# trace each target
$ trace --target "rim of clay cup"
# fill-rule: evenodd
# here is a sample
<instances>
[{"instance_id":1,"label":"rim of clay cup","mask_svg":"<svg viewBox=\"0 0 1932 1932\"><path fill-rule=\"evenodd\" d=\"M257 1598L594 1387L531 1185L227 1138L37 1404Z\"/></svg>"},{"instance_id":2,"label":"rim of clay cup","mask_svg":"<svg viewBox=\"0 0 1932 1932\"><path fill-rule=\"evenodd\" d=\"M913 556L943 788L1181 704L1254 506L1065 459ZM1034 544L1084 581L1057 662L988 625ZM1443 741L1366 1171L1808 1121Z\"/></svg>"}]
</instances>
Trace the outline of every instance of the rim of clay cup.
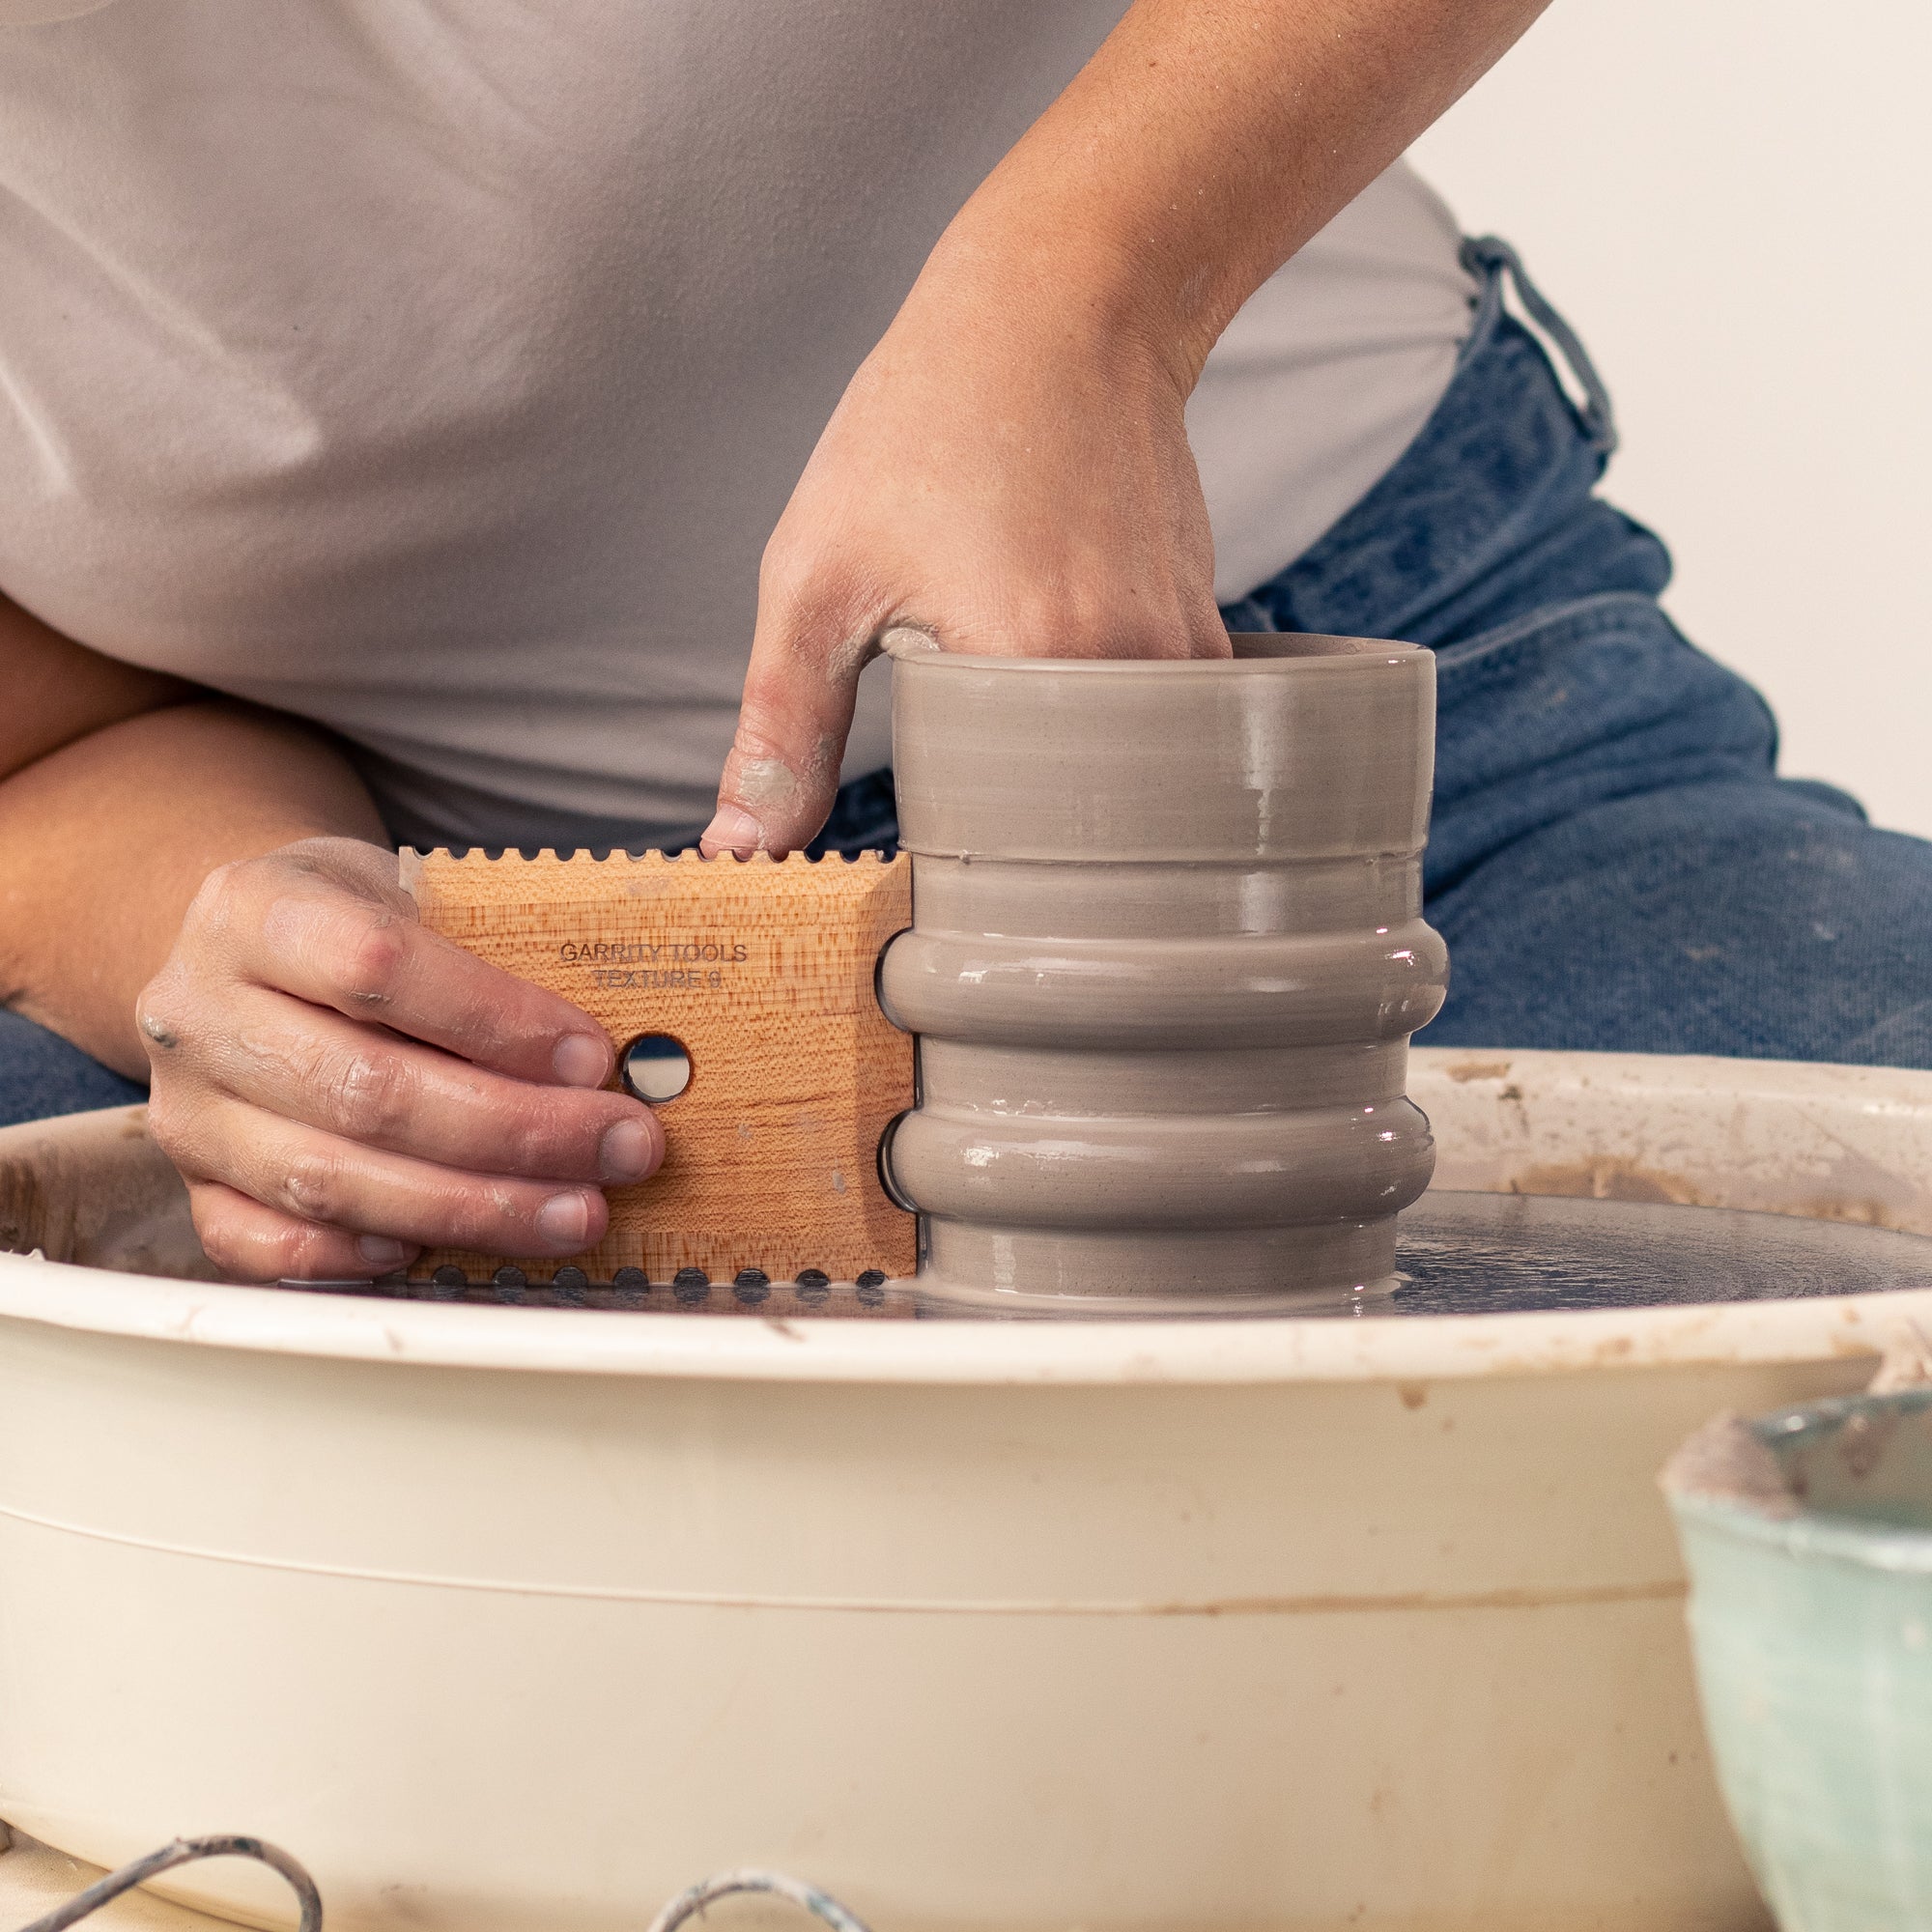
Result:
<instances>
[{"instance_id":1,"label":"rim of clay cup","mask_svg":"<svg viewBox=\"0 0 1932 1932\"><path fill-rule=\"evenodd\" d=\"M889 654L896 665L972 670L997 669L1031 674L1110 675L1169 677L1185 672L1215 676L1253 675L1290 668L1310 671L1355 667L1373 663L1408 663L1430 656L1427 647L1399 641L1295 633L1230 634L1237 654L1227 658L1126 659L989 655L931 649L896 649Z\"/></svg>"},{"instance_id":2,"label":"rim of clay cup","mask_svg":"<svg viewBox=\"0 0 1932 1932\"><path fill-rule=\"evenodd\" d=\"M1932 1576L1932 1523L1916 1523L1881 1515L1865 1516L1807 1504L1785 1465L1785 1450L1833 1442L1847 1426L1874 1422L1883 1432L1889 1420L1932 1410L1932 1384L1912 1384L1885 1391L1826 1398L1744 1418L1732 1425L1757 1440L1776 1460L1786 1484L1782 1493L1732 1493L1702 1488L1666 1470L1664 1490L1678 1515L1734 1538L1776 1549L1794 1559L1833 1561L1874 1571Z\"/></svg>"}]
</instances>

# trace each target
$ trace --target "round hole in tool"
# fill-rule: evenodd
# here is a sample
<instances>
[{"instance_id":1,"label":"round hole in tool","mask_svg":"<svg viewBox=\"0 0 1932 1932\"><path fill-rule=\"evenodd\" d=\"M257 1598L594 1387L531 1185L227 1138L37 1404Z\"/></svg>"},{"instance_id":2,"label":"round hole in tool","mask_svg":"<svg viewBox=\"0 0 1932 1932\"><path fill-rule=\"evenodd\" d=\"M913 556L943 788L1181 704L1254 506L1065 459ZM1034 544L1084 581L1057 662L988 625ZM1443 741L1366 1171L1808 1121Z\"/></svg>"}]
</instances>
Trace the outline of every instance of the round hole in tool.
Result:
<instances>
[{"instance_id":1,"label":"round hole in tool","mask_svg":"<svg viewBox=\"0 0 1932 1932\"><path fill-rule=\"evenodd\" d=\"M633 1095L652 1105L662 1105L685 1093L692 1076L692 1062L687 1048L675 1037L663 1034L645 1034L635 1038L624 1051L621 1065L622 1085Z\"/></svg>"}]
</instances>

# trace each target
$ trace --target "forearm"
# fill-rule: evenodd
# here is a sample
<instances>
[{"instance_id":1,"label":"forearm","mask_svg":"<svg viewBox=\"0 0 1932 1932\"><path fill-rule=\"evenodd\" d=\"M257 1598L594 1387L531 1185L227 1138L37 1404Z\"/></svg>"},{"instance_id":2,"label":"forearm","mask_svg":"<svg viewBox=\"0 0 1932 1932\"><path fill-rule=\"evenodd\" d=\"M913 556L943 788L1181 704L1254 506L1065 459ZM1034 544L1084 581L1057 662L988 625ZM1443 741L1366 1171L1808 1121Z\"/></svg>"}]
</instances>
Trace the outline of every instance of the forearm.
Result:
<instances>
[{"instance_id":1,"label":"forearm","mask_svg":"<svg viewBox=\"0 0 1932 1932\"><path fill-rule=\"evenodd\" d=\"M132 1019L136 994L167 957L189 903L211 870L305 838L331 835L381 840L384 834L368 795L339 751L327 739L287 719L238 704L205 699L127 719L68 743L0 782L0 1000L132 1077L146 1077L147 1058Z\"/></svg>"},{"instance_id":2,"label":"forearm","mask_svg":"<svg viewBox=\"0 0 1932 1932\"><path fill-rule=\"evenodd\" d=\"M1052 317L1057 328L1135 335L1189 388L1212 344L1249 294L1385 168L1522 33L1548 0L1137 0L1097 54L976 192L943 239L923 280L944 292L952 282L1001 286L1010 306Z\"/></svg>"},{"instance_id":3,"label":"forearm","mask_svg":"<svg viewBox=\"0 0 1932 1932\"><path fill-rule=\"evenodd\" d=\"M90 732L192 696L197 688L182 680L115 660L72 641L0 595L0 684L6 695L0 710L0 779Z\"/></svg>"}]
</instances>

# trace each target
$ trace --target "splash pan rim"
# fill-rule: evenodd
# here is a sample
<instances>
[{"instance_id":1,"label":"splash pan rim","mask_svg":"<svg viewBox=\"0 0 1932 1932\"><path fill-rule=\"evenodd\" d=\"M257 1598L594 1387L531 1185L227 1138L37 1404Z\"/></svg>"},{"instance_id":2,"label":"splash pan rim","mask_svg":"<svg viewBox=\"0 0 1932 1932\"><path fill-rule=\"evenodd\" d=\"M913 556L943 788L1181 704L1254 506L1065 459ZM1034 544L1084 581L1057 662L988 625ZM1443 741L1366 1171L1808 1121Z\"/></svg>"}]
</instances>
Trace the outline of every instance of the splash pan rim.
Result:
<instances>
[{"instance_id":1,"label":"splash pan rim","mask_svg":"<svg viewBox=\"0 0 1932 1932\"><path fill-rule=\"evenodd\" d=\"M1431 1316L1269 1316L1262 1319L889 1322L748 1316L726 1320L366 1299L128 1274L18 1254L0 1254L0 1339L11 1323L229 1350L432 1368L681 1379L922 1384L1122 1385L1455 1379L1673 1366L1873 1357L1908 1328L1932 1332L1932 1286L1854 1294L1605 1309Z\"/></svg>"}]
</instances>

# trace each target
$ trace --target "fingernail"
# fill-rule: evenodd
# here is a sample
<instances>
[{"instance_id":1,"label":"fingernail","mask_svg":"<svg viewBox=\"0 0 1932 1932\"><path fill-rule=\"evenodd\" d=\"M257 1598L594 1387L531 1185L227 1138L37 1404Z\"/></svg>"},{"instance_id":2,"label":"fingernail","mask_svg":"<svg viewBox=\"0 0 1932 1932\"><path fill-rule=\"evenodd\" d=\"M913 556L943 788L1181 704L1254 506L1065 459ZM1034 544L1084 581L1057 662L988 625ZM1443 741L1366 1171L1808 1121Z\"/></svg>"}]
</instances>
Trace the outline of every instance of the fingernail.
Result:
<instances>
[{"instance_id":1,"label":"fingernail","mask_svg":"<svg viewBox=\"0 0 1932 1932\"><path fill-rule=\"evenodd\" d=\"M404 1243L391 1237L364 1235L356 1236L356 1247L359 1258L373 1266L393 1267L403 1264L407 1252Z\"/></svg>"},{"instance_id":2,"label":"fingernail","mask_svg":"<svg viewBox=\"0 0 1932 1932\"><path fill-rule=\"evenodd\" d=\"M633 1118L616 1122L605 1133L600 1144L600 1169L603 1179L613 1183L639 1179L650 1171L656 1156L656 1137L643 1120Z\"/></svg>"},{"instance_id":3,"label":"fingernail","mask_svg":"<svg viewBox=\"0 0 1932 1932\"><path fill-rule=\"evenodd\" d=\"M721 806L700 840L700 849L712 856L728 849L742 857L750 857L765 846L764 829L756 818L736 806Z\"/></svg>"},{"instance_id":4,"label":"fingernail","mask_svg":"<svg viewBox=\"0 0 1932 1932\"><path fill-rule=\"evenodd\" d=\"M594 1088L602 1085L611 1068L611 1049L603 1038L583 1034L570 1034L560 1038L554 1051L553 1065L557 1080L568 1087Z\"/></svg>"},{"instance_id":5,"label":"fingernail","mask_svg":"<svg viewBox=\"0 0 1932 1932\"><path fill-rule=\"evenodd\" d=\"M589 1215L589 1201L582 1191L557 1194L544 1203L534 1217L535 1230L544 1241L561 1251L572 1251L582 1247L586 1239Z\"/></svg>"}]
</instances>

